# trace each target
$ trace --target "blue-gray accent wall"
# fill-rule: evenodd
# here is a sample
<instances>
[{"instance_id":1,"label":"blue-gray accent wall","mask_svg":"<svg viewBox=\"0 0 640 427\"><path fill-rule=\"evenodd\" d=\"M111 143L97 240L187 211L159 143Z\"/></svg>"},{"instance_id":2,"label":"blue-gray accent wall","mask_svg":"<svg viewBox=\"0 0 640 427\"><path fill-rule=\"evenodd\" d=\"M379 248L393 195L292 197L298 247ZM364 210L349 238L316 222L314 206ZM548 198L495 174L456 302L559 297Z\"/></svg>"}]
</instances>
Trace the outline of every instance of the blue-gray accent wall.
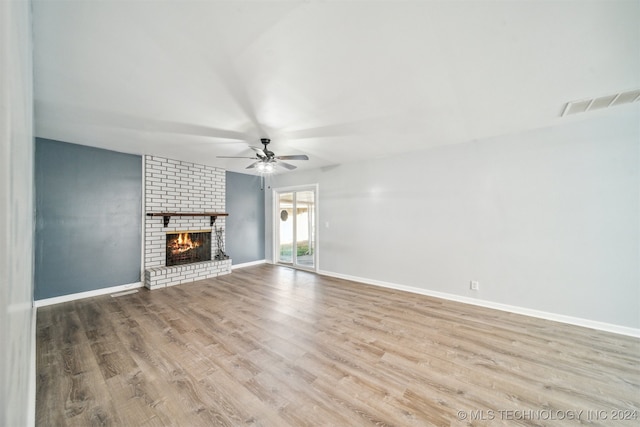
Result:
<instances>
[{"instance_id":1,"label":"blue-gray accent wall","mask_svg":"<svg viewBox=\"0 0 640 427\"><path fill-rule=\"evenodd\" d=\"M230 214L226 219L226 252L232 259L233 265L264 260L265 256L265 204L264 192L261 188L260 177L256 176L231 172L226 171L226 211Z\"/></svg>"},{"instance_id":2,"label":"blue-gray accent wall","mask_svg":"<svg viewBox=\"0 0 640 427\"><path fill-rule=\"evenodd\" d=\"M34 299L38 300L131 283L139 282L141 269L142 197L142 156L127 154L51 140L36 139L35 172L36 206L35 259L35 282Z\"/></svg>"}]
</instances>

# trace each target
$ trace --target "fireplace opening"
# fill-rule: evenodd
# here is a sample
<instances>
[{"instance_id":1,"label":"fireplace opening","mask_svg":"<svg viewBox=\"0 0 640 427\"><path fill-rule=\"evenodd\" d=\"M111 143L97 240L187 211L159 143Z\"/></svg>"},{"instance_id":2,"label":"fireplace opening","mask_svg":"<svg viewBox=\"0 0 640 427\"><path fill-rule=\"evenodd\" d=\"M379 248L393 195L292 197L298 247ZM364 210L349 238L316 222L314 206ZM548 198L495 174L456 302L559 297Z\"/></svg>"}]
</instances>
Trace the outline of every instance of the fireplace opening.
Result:
<instances>
[{"instance_id":1,"label":"fireplace opening","mask_svg":"<svg viewBox=\"0 0 640 427\"><path fill-rule=\"evenodd\" d=\"M211 232L177 232L175 233L167 233L166 238L166 266L180 265L211 260Z\"/></svg>"}]
</instances>

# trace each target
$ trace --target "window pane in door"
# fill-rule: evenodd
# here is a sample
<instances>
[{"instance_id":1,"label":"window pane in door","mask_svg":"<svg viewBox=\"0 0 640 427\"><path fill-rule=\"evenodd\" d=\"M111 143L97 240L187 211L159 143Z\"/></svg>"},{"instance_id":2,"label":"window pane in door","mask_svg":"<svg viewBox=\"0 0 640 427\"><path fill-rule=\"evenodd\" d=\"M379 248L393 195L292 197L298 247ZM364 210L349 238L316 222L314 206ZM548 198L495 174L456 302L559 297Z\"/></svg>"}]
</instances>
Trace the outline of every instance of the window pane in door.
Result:
<instances>
[{"instance_id":1,"label":"window pane in door","mask_svg":"<svg viewBox=\"0 0 640 427\"><path fill-rule=\"evenodd\" d=\"M315 220L314 215L315 209L314 191L297 191L295 195L296 218L295 237L296 244L295 263L301 267L314 268L315 239Z\"/></svg>"},{"instance_id":2,"label":"window pane in door","mask_svg":"<svg viewBox=\"0 0 640 427\"><path fill-rule=\"evenodd\" d=\"M279 232L278 241L279 246L278 261L282 263L293 263L293 240L294 229L293 206L293 193L279 193L278 198Z\"/></svg>"}]
</instances>

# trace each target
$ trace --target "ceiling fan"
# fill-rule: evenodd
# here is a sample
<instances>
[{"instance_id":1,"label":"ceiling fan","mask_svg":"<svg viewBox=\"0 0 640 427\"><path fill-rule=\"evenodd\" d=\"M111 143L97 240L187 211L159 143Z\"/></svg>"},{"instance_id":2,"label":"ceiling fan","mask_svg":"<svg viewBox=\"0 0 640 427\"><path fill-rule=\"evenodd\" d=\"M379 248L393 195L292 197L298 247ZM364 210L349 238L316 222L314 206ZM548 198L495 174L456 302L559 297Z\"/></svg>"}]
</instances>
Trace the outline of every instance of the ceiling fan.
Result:
<instances>
[{"instance_id":1,"label":"ceiling fan","mask_svg":"<svg viewBox=\"0 0 640 427\"><path fill-rule=\"evenodd\" d=\"M246 168L247 169L255 168L262 173L270 173L275 170L276 164L290 170L296 169L297 166L281 161L284 160L309 160L308 155L290 155L276 156L274 152L270 151L267 147L271 141L267 138L262 138L261 142L265 148L254 147L256 146L250 146L250 148L256 152L256 157L232 156L216 156L219 158L237 158L257 160Z\"/></svg>"}]
</instances>

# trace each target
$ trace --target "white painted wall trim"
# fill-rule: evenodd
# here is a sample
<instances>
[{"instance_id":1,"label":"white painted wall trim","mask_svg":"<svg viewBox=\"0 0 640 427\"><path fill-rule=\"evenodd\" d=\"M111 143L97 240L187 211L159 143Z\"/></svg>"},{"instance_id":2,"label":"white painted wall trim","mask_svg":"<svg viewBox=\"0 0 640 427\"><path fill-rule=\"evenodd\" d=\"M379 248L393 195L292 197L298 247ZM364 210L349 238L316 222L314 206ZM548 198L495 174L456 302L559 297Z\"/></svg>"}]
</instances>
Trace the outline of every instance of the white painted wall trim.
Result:
<instances>
[{"instance_id":1,"label":"white painted wall trim","mask_svg":"<svg viewBox=\"0 0 640 427\"><path fill-rule=\"evenodd\" d=\"M318 274L365 284L403 291L479 306L527 316L579 326L640 338L640 329L633 328L564 315L521 307L484 300L477 299L446 293L381 281L353 276L321 270L319 270Z\"/></svg>"},{"instance_id":2,"label":"white painted wall trim","mask_svg":"<svg viewBox=\"0 0 640 427\"><path fill-rule=\"evenodd\" d=\"M267 262L266 259L262 259L264 260L260 260L243 263L235 265L232 265L231 268L232 270L249 267L257 265L264 264Z\"/></svg>"},{"instance_id":3,"label":"white painted wall trim","mask_svg":"<svg viewBox=\"0 0 640 427\"><path fill-rule=\"evenodd\" d=\"M133 283L121 285L89 291L44 299L34 301L34 307L42 307L86 298L108 294L125 291L130 289L141 288L144 286L142 282L135 282Z\"/></svg>"},{"instance_id":4,"label":"white painted wall trim","mask_svg":"<svg viewBox=\"0 0 640 427\"><path fill-rule=\"evenodd\" d=\"M27 427L35 426L36 403L37 377L37 365L36 361L37 353L36 355L37 345L37 311L34 307L32 310L31 331L30 330L31 336L30 367L29 367L31 376L29 384L27 407L28 414L27 421Z\"/></svg>"}]
</instances>

